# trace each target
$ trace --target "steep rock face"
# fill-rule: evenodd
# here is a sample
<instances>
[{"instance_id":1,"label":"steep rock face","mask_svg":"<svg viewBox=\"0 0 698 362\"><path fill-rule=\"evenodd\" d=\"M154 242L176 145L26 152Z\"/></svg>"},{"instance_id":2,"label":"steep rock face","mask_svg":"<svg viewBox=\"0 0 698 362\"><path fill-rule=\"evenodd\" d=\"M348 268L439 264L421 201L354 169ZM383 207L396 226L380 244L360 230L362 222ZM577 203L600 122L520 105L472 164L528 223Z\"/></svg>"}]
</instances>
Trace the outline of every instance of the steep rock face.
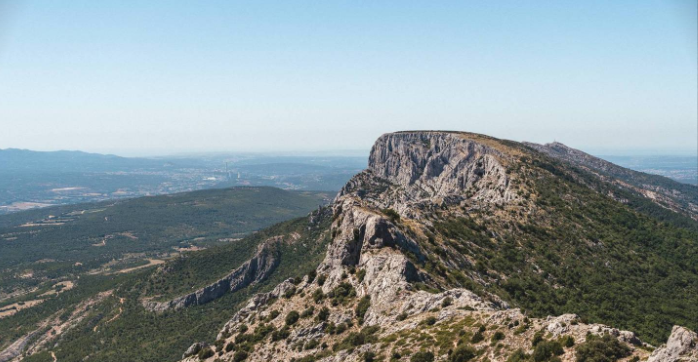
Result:
<instances>
[{"instance_id":1,"label":"steep rock face","mask_svg":"<svg viewBox=\"0 0 698 362\"><path fill-rule=\"evenodd\" d=\"M661 346L654 351L648 360L648 362L681 362L698 361L698 334L683 327L679 326L674 326L671 334L666 344Z\"/></svg>"},{"instance_id":2,"label":"steep rock face","mask_svg":"<svg viewBox=\"0 0 698 362\"><path fill-rule=\"evenodd\" d=\"M483 202L502 204L518 198L509 186L509 179L504 164L507 156L492 146L457 133L441 132L404 132L383 135L377 141L371 151L368 169L350 181L340 194L356 192L360 195L368 189L390 188L377 206L393 207L402 212L409 213L416 203L447 204L456 204L465 199L479 200Z\"/></svg>"},{"instance_id":3,"label":"steep rock face","mask_svg":"<svg viewBox=\"0 0 698 362\"><path fill-rule=\"evenodd\" d=\"M154 312L163 312L171 309L175 310L192 306L205 304L224 295L229 292L234 292L248 286L253 283L262 281L270 275L279 263L278 258L272 249L273 244L279 242L279 238L272 238L260 245L254 257L243 264L228 275L209 285L199 289L192 293L169 300L160 302L156 301L144 300L142 303L146 310Z\"/></svg>"}]
</instances>

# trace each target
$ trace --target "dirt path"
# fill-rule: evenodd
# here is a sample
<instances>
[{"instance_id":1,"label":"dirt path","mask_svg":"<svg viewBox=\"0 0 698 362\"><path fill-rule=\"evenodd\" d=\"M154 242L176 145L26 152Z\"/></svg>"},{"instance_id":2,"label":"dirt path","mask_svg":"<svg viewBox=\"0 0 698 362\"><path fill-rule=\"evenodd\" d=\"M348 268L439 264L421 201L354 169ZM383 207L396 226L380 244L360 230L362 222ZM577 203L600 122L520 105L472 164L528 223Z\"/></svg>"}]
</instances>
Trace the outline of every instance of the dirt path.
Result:
<instances>
[{"instance_id":1,"label":"dirt path","mask_svg":"<svg viewBox=\"0 0 698 362\"><path fill-rule=\"evenodd\" d=\"M16 303L0 308L0 319L6 317L11 316L20 311L24 309L30 308L34 306L43 302L43 299L39 299L35 300L32 300L21 302Z\"/></svg>"},{"instance_id":2,"label":"dirt path","mask_svg":"<svg viewBox=\"0 0 698 362\"><path fill-rule=\"evenodd\" d=\"M50 353L52 357L54 362L57 362L58 361L56 356L54 352L52 350Z\"/></svg>"},{"instance_id":3,"label":"dirt path","mask_svg":"<svg viewBox=\"0 0 698 362\"><path fill-rule=\"evenodd\" d=\"M119 312L113 317L106 321L105 324L108 324L120 317L120 316L123 312L123 308L121 305L119 308ZM125 300L125 298L121 297L119 298L119 302L122 306L124 304ZM93 328L93 331L96 332L98 328L99 324Z\"/></svg>"},{"instance_id":4,"label":"dirt path","mask_svg":"<svg viewBox=\"0 0 698 362\"><path fill-rule=\"evenodd\" d=\"M116 273L128 273L137 270L149 267L156 265L164 264L165 262L164 260L156 259L148 259L148 264L143 265L135 267L120 270Z\"/></svg>"}]
</instances>

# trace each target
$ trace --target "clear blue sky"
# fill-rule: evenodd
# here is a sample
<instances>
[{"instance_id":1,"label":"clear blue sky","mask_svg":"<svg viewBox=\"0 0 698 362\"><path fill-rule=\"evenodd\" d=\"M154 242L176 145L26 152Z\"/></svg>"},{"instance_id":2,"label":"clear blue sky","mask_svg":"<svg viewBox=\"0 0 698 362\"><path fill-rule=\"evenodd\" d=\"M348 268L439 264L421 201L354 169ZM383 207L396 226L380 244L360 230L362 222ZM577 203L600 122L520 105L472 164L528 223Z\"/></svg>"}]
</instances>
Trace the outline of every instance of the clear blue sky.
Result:
<instances>
[{"instance_id":1,"label":"clear blue sky","mask_svg":"<svg viewBox=\"0 0 698 362\"><path fill-rule=\"evenodd\" d=\"M657 152L689 152L696 149L698 114L696 1L314 1L18 1L0 0L0 148L14 147L43 150L74 149L132 155L211 151L282 151L367 149L381 133L410 129L445 129L478 132L502 138L540 142L558 141L596 153Z\"/></svg>"}]
</instances>

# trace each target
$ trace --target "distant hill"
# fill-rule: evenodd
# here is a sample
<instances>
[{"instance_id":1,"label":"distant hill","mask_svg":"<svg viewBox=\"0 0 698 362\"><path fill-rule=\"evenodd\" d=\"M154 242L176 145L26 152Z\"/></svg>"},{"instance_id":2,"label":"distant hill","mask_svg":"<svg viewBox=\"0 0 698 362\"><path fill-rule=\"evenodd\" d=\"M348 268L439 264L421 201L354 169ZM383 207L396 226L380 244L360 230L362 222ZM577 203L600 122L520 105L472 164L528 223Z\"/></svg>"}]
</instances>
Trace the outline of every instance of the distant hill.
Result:
<instances>
[{"instance_id":1,"label":"distant hill","mask_svg":"<svg viewBox=\"0 0 698 362\"><path fill-rule=\"evenodd\" d=\"M165 167L171 162L152 159L138 158L129 158L112 155L107 155L77 151L61 151L45 152L17 149L0 149L0 172L19 172L17 171L36 173L57 172L110 172L129 171L135 168L158 168Z\"/></svg>"}]
</instances>

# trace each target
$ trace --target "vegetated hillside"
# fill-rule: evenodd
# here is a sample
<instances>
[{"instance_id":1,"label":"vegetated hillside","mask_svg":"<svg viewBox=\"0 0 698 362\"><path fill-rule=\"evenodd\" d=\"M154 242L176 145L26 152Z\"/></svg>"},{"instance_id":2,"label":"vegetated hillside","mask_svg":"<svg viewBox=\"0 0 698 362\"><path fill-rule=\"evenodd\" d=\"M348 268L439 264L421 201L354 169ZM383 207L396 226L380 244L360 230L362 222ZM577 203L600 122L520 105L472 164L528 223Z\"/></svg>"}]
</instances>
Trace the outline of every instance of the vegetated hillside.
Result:
<instances>
[{"instance_id":1,"label":"vegetated hillside","mask_svg":"<svg viewBox=\"0 0 698 362\"><path fill-rule=\"evenodd\" d=\"M333 202L332 239L322 264L298 284L282 282L272 292L256 296L221 329L214 344L195 343L185 354L187 361L207 360L366 361L380 360L517 361L600 361L635 360L665 361L678 356L692 361L698 359L698 336L681 326L698 329L698 224L687 216L667 210L660 203L617 186L613 181L520 144L475 134L448 132L403 132L381 136L372 149L368 169L352 179ZM670 348L652 349L669 337Z\"/></svg>"},{"instance_id":2,"label":"vegetated hillside","mask_svg":"<svg viewBox=\"0 0 698 362\"><path fill-rule=\"evenodd\" d=\"M681 183L662 176L648 174L631 170L590 155L581 151L566 146L558 142L548 144L542 145L530 143L525 144L554 158L568 162L573 165L595 174L620 188L631 191L650 199L664 207L684 214L698 221L698 193L695 185Z\"/></svg>"},{"instance_id":3,"label":"vegetated hillside","mask_svg":"<svg viewBox=\"0 0 698 362\"><path fill-rule=\"evenodd\" d=\"M18 313L9 318L0 319L0 329L3 339L16 340L42 325L25 361L53 361L52 353L61 361L78 361L86 359L102 361L170 361L178 359L191 340L213 339L219 328L256 293L269 291L277 284L289 278L301 276L316 268L324 254L329 237L327 231L331 214L316 211L310 216L287 221L245 238L236 243L213 247L204 251L188 253L159 269L107 276L82 276L77 287L41 304L32 312ZM208 272L215 274L234 269L245 261L238 254L251 255L259 244L274 239L272 244L279 263L267 279L249 285L235 293L229 293L204 305L160 313L152 313L143 308L142 303L155 293L160 294L167 291L175 295L179 292L190 292L188 288L181 289L179 282L194 286L202 286L209 282ZM88 309L81 308L85 304L91 304ZM58 330L53 335L49 329Z\"/></svg>"},{"instance_id":4,"label":"vegetated hillside","mask_svg":"<svg viewBox=\"0 0 698 362\"><path fill-rule=\"evenodd\" d=\"M118 201L55 207L0 216L0 292L7 293L18 288L29 288L50 279L75 275L101 268L111 271L137 263L145 263L144 259L166 257L171 253L177 253L179 248L205 247L212 244L225 243L281 221L301 216L327 202L329 195L324 193L287 191L266 187L240 187L227 189L208 190ZM113 261L123 262L121 266Z\"/></svg>"}]
</instances>

